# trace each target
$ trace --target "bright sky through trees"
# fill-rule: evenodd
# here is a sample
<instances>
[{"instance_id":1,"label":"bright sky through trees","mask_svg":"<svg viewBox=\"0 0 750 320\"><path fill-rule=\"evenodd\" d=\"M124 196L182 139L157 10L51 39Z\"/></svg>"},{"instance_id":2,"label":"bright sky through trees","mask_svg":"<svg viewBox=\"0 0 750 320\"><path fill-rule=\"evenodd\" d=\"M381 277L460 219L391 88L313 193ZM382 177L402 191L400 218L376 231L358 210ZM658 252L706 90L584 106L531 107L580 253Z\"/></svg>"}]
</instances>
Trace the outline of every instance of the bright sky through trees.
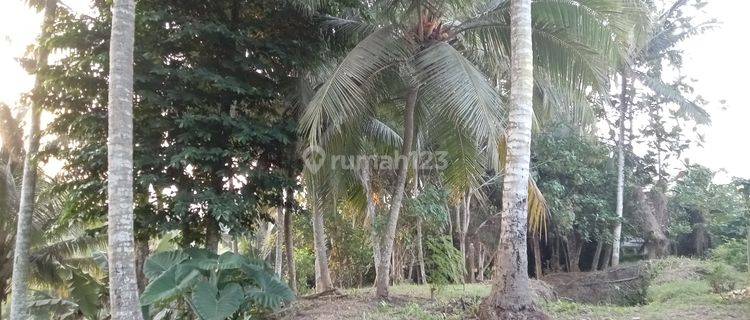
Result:
<instances>
[{"instance_id":1,"label":"bright sky through trees","mask_svg":"<svg viewBox=\"0 0 750 320\"><path fill-rule=\"evenodd\" d=\"M723 180L735 176L750 177L750 167L746 164L750 156L750 148L745 140L750 136L750 127L747 123L750 118L750 98L747 94L746 78L750 73L750 60L745 57L746 40L746 31L750 29L750 23L745 14L750 8L750 3L744 1L710 0L705 10L710 17L717 18L722 24L720 28L695 37L685 42L685 74L699 81L694 87L711 102L708 109L712 117L712 125L704 130L706 137L706 142L703 148L693 147L685 156L692 163L700 163L715 170L724 169L728 172L718 176ZM33 84L33 77L29 76L17 63L16 58L24 54L27 46L33 42L39 31L41 15L30 9L21 0L7 0L0 3L0 83L0 101L13 106L17 103L21 94L29 91ZM89 13L88 0L65 0L65 5L79 12ZM723 99L727 101L725 111L719 101ZM47 170L53 170L59 166L51 166Z\"/></svg>"}]
</instances>

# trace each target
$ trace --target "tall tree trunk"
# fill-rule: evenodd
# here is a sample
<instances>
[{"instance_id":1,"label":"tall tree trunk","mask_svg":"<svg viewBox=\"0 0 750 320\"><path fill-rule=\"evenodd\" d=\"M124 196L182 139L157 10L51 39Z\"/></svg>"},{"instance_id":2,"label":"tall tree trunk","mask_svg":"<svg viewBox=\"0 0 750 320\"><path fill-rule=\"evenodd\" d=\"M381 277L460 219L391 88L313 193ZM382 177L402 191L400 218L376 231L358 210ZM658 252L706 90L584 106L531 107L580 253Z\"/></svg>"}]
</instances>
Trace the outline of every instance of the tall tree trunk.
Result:
<instances>
[{"instance_id":1,"label":"tall tree trunk","mask_svg":"<svg viewBox=\"0 0 750 320\"><path fill-rule=\"evenodd\" d=\"M314 240L315 266L315 288L317 293L328 291L334 288L331 278L329 268L323 215L317 199L317 194L314 189L316 184L313 181L312 186L313 190L311 192L313 198L311 202L312 203L313 215L312 219Z\"/></svg>"},{"instance_id":2,"label":"tall tree trunk","mask_svg":"<svg viewBox=\"0 0 750 320\"><path fill-rule=\"evenodd\" d=\"M617 147L618 162L616 206L616 213L619 219L615 226L612 247L612 254L611 261L613 267L619 264L621 236L623 212L624 192L624 176L625 156L624 152L625 138L625 123L629 101L628 92L628 79L626 71L622 71L622 75L620 99L620 118L618 122L619 132Z\"/></svg>"},{"instance_id":3,"label":"tall tree trunk","mask_svg":"<svg viewBox=\"0 0 750 320\"><path fill-rule=\"evenodd\" d=\"M359 164L360 173L359 177L365 193L366 199L366 203L365 214L369 222L370 234L370 238L373 248L373 258L376 269L376 278L375 283L379 282L379 278L382 274L377 272L380 261L381 250L380 248L381 240L377 228L377 221L376 210L370 175L370 167L367 159L360 159Z\"/></svg>"},{"instance_id":4,"label":"tall tree trunk","mask_svg":"<svg viewBox=\"0 0 750 320\"><path fill-rule=\"evenodd\" d=\"M511 80L510 109L508 125L506 166L503 184L503 208L499 244L497 249L495 273L492 291L480 308L480 319L516 318L529 315L538 318L544 318L544 314L537 312L532 300L529 287L527 249L528 192L531 136L533 91L533 61L531 15L531 0L511 0Z\"/></svg>"},{"instance_id":5,"label":"tall tree trunk","mask_svg":"<svg viewBox=\"0 0 750 320\"><path fill-rule=\"evenodd\" d=\"M406 185L406 181L414 135L414 116L418 95L418 87L409 88L406 99L406 105L404 127L403 142L399 164L399 168L395 190L393 195L384 237L382 242L380 258L377 263L376 272L376 297L387 301L389 294L388 276L390 272L390 262L393 250L399 216Z\"/></svg>"},{"instance_id":6,"label":"tall tree trunk","mask_svg":"<svg viewBox=\"0 0 750 320\"><path fill-rule=\"evenodd\" d=\"M287 262L286 266L288 283L293 292L297 293L296 265L294 259L294 244L292 230L292 210L293 192L291 188L288 188L286 194L284 216L284 221L283 225L284 229L286 258Z\"/></svg>"},{"instance_id":7,"label":"tall tree trunk","mask_svg":"<svg viewBox=\"0 0 750 320\"><path fill-rule=\"evenodd\" d=\"M28 280L32 223L32 219L34 211L38 164L37 156L40 138L40 118L42 110L42 102L45 95L43 85L44 77L38 72L47 66L49 51L45 41L50 37L56 16L57 0L46 0L44 18L36 59L37 69L30 113L30 121L26 139L27 147L24 162L20 202L18 213L12 274L10 320L25 320L28 316Z\"/></svg>"},{"instance_id":8,"label":"tall tree trunk","mask_svg":"<svg viewBox=\"0 0 750 320\"><path fill-rule=\"evenodd\" d=\"M603 243L602 241L598 241L594 256L593 257L590 269L590 271L597 271L599 267L599 262L601 254L603 247Z\"/></svg>"},{"instance_id":9,"label":"tall tree trunk","mask_svg":"<svg viewBox=\"0 0 750 320\"><path fill-rule=\"evenodd\" d=\"M417 283L422 284L427 283L426 276L426 271L423 248L423 229L422 231L423 218L424 218L422 214L418 214L416 225L417 239L417 258L419 266L419 279ZM420 144L418 139L416 145L416 153L414 159L414 178L412 190L412 195L414 198L418 197L420 192L419 187L419 156Z\"/></svg>"},{"instance_id":10,"label":"tall tree trunk","mask_svg":"<svg viewBox=\"0 0 750 320\"><path fill-rule=\"evenodd\" d=\"M282 249L282 245L284 237L283 226L284 215L283 213L283 209L280 205L277 209L277 215L275 220L276 226L275 225L276 233L275 253L274 270L276 275L280 278L282 277L282 264L283 258Z\"/></svg>"},{"instance_id":11,"label":"tall tree trunk","mask_svg":"<svg viewBox=\"0 0 750 320\"><path fill-rule=\"evenodd\" d=\"M540 237L537 235L532 235L532 246L534 256L535 276L536 279L540 279L543 274L542 267L542 263L541 258L542 260L540 241Z\"/></svg>"},{"instance_id":12,"label":"tall tree trunk","mask_svg":"<svg viewBox=\"0 0 750 320\"><path fill-rule=\"evenodd\" d=\"M142 319L135 270L133 216L133 58L135 5L134 0L114 0L110 49L109 101L108 166L108 229L110 306L111 320Z\"/></svg>"},{"instance_id":13,"label":"tall tree trunk","mask_svg":"<svg viewBox=\"0 0 750 320\"><path fill-rule=\"evenodd\" d=\"M422 219L420 216L417 220L416 230L417 228L417 255L419 266L420 273L419 282L420 284L424 284L427 282L426 273L426 269L424 256L423 243Z\"/></svg>"}]
</instances>

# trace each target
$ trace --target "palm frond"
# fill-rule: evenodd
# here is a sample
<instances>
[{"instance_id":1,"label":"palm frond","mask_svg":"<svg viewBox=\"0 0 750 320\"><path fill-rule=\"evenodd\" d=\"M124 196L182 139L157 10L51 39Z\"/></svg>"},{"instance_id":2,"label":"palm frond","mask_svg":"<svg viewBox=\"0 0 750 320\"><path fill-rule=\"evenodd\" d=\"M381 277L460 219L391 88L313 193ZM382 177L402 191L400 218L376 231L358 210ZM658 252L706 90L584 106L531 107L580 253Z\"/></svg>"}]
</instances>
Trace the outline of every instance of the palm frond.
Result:
<instances>
[{"instance_id":1,"label":"palm frond","mask_svg":"<svg viewBox=\"0 0 750 320\"><path fill-rule=\"evenodd\" d=\"M451 46L446 43L437 43L417 55L413 63L417 76L421 83L420 92L420 112L425 109L430 109L430 114L433 118L423 122L432 122L437 118L445 118L459 132L463 131L470 134L472 142L463 141L476 149L475 144L487 147L490 153L489 159L497 159L497 142L501 136L504 125L503 117L506 111L498 93L489 83L486 76L479 71L476 67ZM497 163L493 163L497 169Z\"/></svg>"},{"instance_id":2,"label":"palm frond","mask_svg":"<svg viewBox=\"0 0 750 320\"><path fill-rule=\"evenodd\" d=\"M710 124L710 114L695 102L686 97L676 88L663 82L662 80L634 70L630 73L642 83L658 95L669 101L676 103L679 107L678 114L686 116L701 124Z\"/></svg>"},{"instance_id":3,"label":"palm frond","mask_svg":"<svg viewBox=\"0 0 750 320\"><path fill-rule=\"evenodd\" d=\"M367 87L369 80L385 69L393 64L406 59L409 54L408 43L401 35L389 28L385 28L376 31L361 41L349 53L317 91L301 116L300 125L302 134L307 137L311 145L318 144L320 135L326 126L338 131L342 124L368 113L370 93Z\"/></svg>"}]
</instances>

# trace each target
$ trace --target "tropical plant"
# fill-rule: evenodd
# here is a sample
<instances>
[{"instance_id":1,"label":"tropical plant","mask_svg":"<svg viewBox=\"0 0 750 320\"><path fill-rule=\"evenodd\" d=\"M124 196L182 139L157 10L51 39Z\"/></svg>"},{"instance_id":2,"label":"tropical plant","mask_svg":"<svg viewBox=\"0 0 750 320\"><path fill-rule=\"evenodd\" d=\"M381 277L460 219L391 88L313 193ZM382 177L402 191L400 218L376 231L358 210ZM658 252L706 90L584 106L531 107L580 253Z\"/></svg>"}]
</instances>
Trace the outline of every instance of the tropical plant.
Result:
<instances>
[{"instance_id":1,"label":"tropical plant","mask_svg":"<svg viewBox=\"0 0 750 320\"><path fill-rule=\"evenodd\" d=\"M480 185L486 167L500 169L500 146L503 134L509 54L509 1L465 2L461 1L375 1L361 15L325 18L338 37L350 36L357 43L336 66L323 74L322 83L313 85L317 90L303 112L300 127L309 145L323 148L327 154L372 154L375 146L385 146L401 155L390 196L390 209L382 228L373 239L378 277L376 295L387 298L387 275L408 172L409 160L415 140L420 140L427 150L447 151L447 167L441 172L450 188L462 193L470 186ZM627 33L628 19L635 6L628 1L536 1L534 8L534 41L539 53L533 59L538 76L535 81L539 115L579 109L586 88L605 89L607 69L612 60L618 61L619 54L612 42L613 37ZM326 172L326 164L315 174L326 178L319 179L323 195L333 195L329 190L348 188L332 187L333 176L343 174ZM531 206L543 214L542 206ZM310 4L320 4L316 1L298 1ZM354 179L336 178L337 182ZM549 105L561 106L559 111Z\"/></svg>"},{"instance_id":2,"label":"tropical plant","mask_svg":"<svg viewBox=\"0 0 750 320\"><path fill-rule=\"evenodd\" d=\"M150 257L144 266L144 272L149 279L149 283L141 297L141 304L149 308L149 315L163 319L182 319L189 313L206 320L220 320L227 319L239 314L243 315L256 316L270 310L274 310L294 299L294 294L285 283L273 274L273 270L263 261L228 252L218 256L208 250L190 249L160 252Z\"/></svg>"},{"instance_id":3,"label":"tropical plant","mask_svg":"<svg viewBox=\"0 0 750 320\"><path fill-rule=\"evenodd\" d=\"M39 160L37 156L41 137L40 122L42 110L43 97L47 94L44 87L45 78L41 72L47 67L48 57L51 50L46 44L38 47L35 58L36 62L35 67L36 78L32 94L29 127L27 141L27 148L24 159L23 171L16 230L13 267L10 320L22 320L27 317L28 291L29 254L32 219L35 209L38 167ZM49 40L56 18L57 0L29 1L32 6L44 9L44 18L40 38L42 43Z\"/></svg>"},{"instance_id":4,"label":"tropical plant","mask_svg":"<svg viewBox=\"0 0 750 320\"><path fill-rule=\"evenodd\" d=\"M466 272L464 260L461 253L454 247L451 239L447 237L440 237L431 239L426 242L427 254L427 267L428 273L427 282L430 286L431 298L434 299L434 294L439 293L446 285L456 283L462 283Z\"/></svg>"}]
</instances>

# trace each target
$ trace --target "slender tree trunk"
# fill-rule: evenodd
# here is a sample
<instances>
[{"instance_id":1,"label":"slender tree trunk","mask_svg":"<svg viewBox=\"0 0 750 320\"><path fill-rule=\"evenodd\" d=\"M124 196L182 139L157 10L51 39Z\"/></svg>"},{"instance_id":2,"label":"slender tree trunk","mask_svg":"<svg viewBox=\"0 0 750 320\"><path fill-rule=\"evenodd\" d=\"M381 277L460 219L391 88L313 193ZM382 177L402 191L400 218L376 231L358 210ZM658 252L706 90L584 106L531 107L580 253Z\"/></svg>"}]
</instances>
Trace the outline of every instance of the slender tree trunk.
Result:
<instances>
[{"instance_id":1,"label":"slender tree trunk","mask_svg":"<svg viewBox=\"0 0 750 320\"><path fill-rule=\"evenodd\" d=\"M376 268L376 277L375 282L376 284L381 281L379 278L384 275L378 271L381 259L380 257L381 253L380 245L381 241L377 228L377 219L374 198L370 177L370 167L367 159L362 159L359 161L360 171L359 177L366 196L366 203L365 214L370 223L370 236L373 248L373 255L374 265Z\"/></svg>"},{"instance_id":2,"label":"slender tree trunk","mask_svg":"<svg viewBox=\"0 0 750 320\"><path fill-rule=\"evenodd\" d=\"M427 282L425 260L424 258L423 243L422 218L420 216L417 220L417 227L416 225L417 233L417 254L419 266L420 274L419 283L424 284Z\"/></svg>"},{"instance_id":3,"label":"slender tree trunk","mask_svg":"<svg viewBox=\"0 0 750 320\"><path fill-rule=\"evenodd\" d=\"M317 194L314 189L316 184L313 181L312 186L312 201L313 215L312 219L314 240L315 262L315 285L317 293L328 291L334 288L331 278L329 268L325 233L324 226L324 219L317 198Z\"/></svg>"},{"instance_id":4,"label":"slender tree trunk","mask_svg":"<svg viewBox=\"0 0 750 320\"><path fill-rule=\"evenodd\" d=\"M133 56L135 5L134 0L114 0L110 49L109 104L108 163L108 229L110 306L111 320L125 320L142 319L137 283L134 252L133 207L133 81Z\"/></svg>"},{"instance_id":5,"label":"slender tree trunk","mask_svg":"<svg viewBox=\"0 0 750 320\"><path fill-rule=\"evenodd\" d=\"M406 185L406 181L414 135L414 116L418 95L418 87L412 87L407 94L404 127L403 142L399 164L399 169L397 179L395 192L394 192L388 218L385 237L381 246L380 260L377 264L376 271L376 297L380 299L387 300L389 296L388 276L390 269L389 261L392 256L399 215Z\"/></svg>"},{"instance_id":6,"label":"slender tree trunk","mask_svg":"<svg viewBox=\"0 0 750 320\"><path fill-rule=\"evenodd\" d=\"M538 235L533 235L531 241L532 239L533 253L534 253L535 277L536 279L540 279L543 275L542 266L542 260L541 262L542 257L541 252L540 239Z\"/></svg>"},{"instance_id":7,"label":"slender tree trunk","mask_svg":"<svg viewBox=\"0 0 750 320\"><path fill-rule=\"evenodd\" d=\"M495 270L494 283L490 294L483 303L480 310L480 319L517 319L521 317L544 318L544 314L537 312L532 300L529 287L527 249L528 191L532 116L533 88L533 61L531 15L531 0L511 0L511 80L510 109L508 125L506 166L503 183L503 208L499 243L495 260Z\"/></svg>"},{"instance_id":8,"label":"slender tree trunk","mask_svg":"<svg viewBox=\"0 0 750 320\"><path fill-rule=\"evenodd\" d=\"M474 283L476 279L475 278L475 272L476 268L475 261L476 263L475 256L475 247L473 243L470 243L468 249L468 256L467 277L467 282L470 283Z\"/></svg>"},{"instance_id":9,"label":"slender tree trunk","mask_svg":"<svg viewBox=\"0 0 750 320\"><path fill-rule=\"evenodd\" d=\"M484 279L485 263L485 254L484 245L480 242L478 242L478 264L477 281L481 283L486 279Z\"/></svg>"},{"instance_id":10,"label":"slender tree trunk","mask_svg":"<svg viewBox=\"0 0 750 320\"><path fill-rule=\"evenodd\" d=\"M620 118L618 122L619 134L617 146L618 164L618 171L616 207L616 213L619 219L615 226L613 240L611 262L613 267L619 265L621 235L622 225L621 221L623 217L624 187L625 181L624 182L625 158L624 150L625 138L625 123L627 112L629 98L627 93L628 87L628 80L626 72L622 71L622 78L620 100Z\"/></svg>"},{"instance_id":11,"label":"slender tree trunk","mask_svg":"<svg viewBox=\"0 0 750 320\"><path fill-rule=\"evenodd\" d=\"M599 262L601 254L603 247L603 243L602 241L598 241L594 256L591 264L590 271L597 271L599 267Z\"/></svg>"},{"instance_id":12,"label":"slender tree trunk","mask_svg":"<svg viewBox=\"0 0 750 320\"><path fill-rule=\"evenodd\" d=\"M284 229L286 257L287 262L286 266L288 283L293 292L297 293L296 265L294 259L294 244L292 230L292 202L293 192L290 187L287 191L283 225Z\"/></svg>"},{"instance_id":13,"label":"slender tree trunk","mask_svg":"<svg viewBox=\"0 0 750 320\"><path fill-rule=\"evenodd\" d=\"M275 225L276 233L275 253L274 270L276 275L280 278L282 277L282 264L283 262L282 245L284 237L284 229L283 224L284 218L283 209L280 205L277 209L277 215L275 220L276 226Z\"/></svg>"},{"instance_id":14,"label":"slender tree trunk","mask_svg":"<svg viewBox=\"0 0 750 320\"><path fill-rule=\"evenodd\" d=\"M419 271L420 271L418 283L423 284L427 283L425 262L424 258L423 245L423 232L422 228L423 220L423 216L418 213L416 225L417 239L417 258L419 266ZM412 196L415 198L419 196L419 158L420 144L418 139L415 145L417 145L416 152L414 159L414 181L412 189Z\"/></svg>"},{"instance_id":15,"label":"slender tree trunk","mask_svg":"<svg viewBox=\"0 0 750 320\"><path fill-rule=\"evenodd\" d=\"M28 318L28 280L32 223L32 219L34 211L38 164L37 156L40 138L40 118L42 111L42 102L45 94L43 86L44 78L39 72L47 66L49 51L45 42L50 37L56 16L57 0L46 0L44 18L36 59L37 69L30 113L30 121L26 141L27 145L24 161L20 203L18 213L14 252L14 257L12 273L10 317L11 320L24 320Z\"/></svg>"}]
</instances>

